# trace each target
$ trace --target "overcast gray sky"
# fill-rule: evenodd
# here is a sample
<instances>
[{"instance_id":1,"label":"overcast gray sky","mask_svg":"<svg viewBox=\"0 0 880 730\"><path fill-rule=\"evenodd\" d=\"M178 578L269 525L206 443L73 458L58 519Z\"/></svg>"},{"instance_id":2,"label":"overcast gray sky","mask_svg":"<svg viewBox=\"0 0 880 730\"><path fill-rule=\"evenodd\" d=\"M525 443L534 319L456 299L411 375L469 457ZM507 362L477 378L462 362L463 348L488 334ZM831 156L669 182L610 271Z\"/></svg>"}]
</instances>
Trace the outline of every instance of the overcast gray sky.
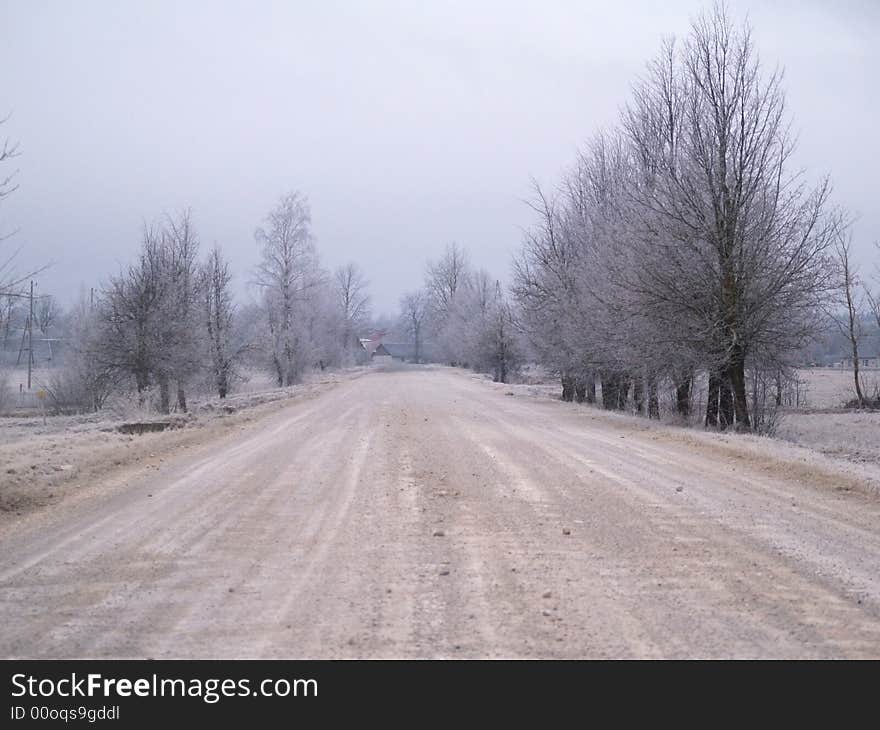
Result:
<instances>
[{"instance_id":1,"label":"overcast gray sky","mask_svg":"<svg viewBox=\"0 0 880 730\"><path fill-rule=\"evenodd\" d=\"M530 213L523 204L530 174L551 185L591 133L612 123L633 82L666 34L685 34L690 17L706 4L693 0L659 2L564 0L476 2L306 1L268 2L44 2L37 0L0 0L0 113L13 113L2 131L21 144L19 190L0 208L0 226L19 229L15 243L26 246L24 263L55 262L39 281L41 290L71 300L81 286L95 286L136 252L142 221L191 205L204 244L220 243L231 256L242 291L258 255L252 231L283 192L297 188L309 195L321 257L327 267L355 259L367 270L377 311L392 312L402 291L419 285L426 260L453 239L469 249L473 262L504 278ZM801 137L798 160L814 178L827 171L834 175L836 199L862 216L854 231L864 261L871 241L880 238L878 99L880 2L730 1L735 16L751 18L764 62L785 66L790 109Z\"/></svg>"}]
</instances>

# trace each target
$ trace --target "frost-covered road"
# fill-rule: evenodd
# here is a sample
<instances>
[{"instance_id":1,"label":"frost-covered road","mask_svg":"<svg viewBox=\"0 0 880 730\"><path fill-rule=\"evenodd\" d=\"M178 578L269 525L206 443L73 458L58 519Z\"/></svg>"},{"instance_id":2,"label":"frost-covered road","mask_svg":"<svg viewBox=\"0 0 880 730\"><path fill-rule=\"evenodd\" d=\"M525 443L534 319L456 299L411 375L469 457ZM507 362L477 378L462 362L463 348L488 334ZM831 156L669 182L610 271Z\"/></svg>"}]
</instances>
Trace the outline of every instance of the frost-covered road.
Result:
<instances>
[{"instance_id":1,"label":"frost-covered road","mask_svg":"<svg viewBox=\"0 0 880 730\"><path fill-rule=\"evenodd\" d=\"M507 657L880 656L880 500L851 488L853 478L789 462L723 440L607 415L590 409L515 395L447 369L411 369L348 380L313 400L295 404L114 488L95 489L95 497L57 505L0 533L0 655L30 657Z\"/></svg>"}]
</instances>

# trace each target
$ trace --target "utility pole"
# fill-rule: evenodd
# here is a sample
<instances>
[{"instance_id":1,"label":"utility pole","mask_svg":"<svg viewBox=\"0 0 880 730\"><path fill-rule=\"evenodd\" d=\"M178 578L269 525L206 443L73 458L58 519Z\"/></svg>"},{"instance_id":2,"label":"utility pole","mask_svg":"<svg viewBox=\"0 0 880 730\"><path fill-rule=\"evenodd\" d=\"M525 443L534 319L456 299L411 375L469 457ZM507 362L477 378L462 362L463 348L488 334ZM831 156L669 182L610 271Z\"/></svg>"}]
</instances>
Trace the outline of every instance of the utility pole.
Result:
<instances>
[{"instance_id":1,"label":"utility pole","mask_svg":"<svg viewBox=\"0 0 880 730\"><path fill-rule=\"evenodd\" d=\"M27 297L29 301L28 317L26 318L25 329L22 336L22 340L16 364L20 363L22 353L26 349L28 352L28 377L27 386L29 391L31 389L32 379L32 371L34 362L33 345L34 294L34 283L31 279L30 286L30 291ZM9 296L19 296L23 297L24 295L9 294ZM25 347L25 341L27 341L27 349Z\"/></svg>"},{"instance_id":2,"label":"utility pole","mask_svg":"<svg viewBox=\"0 0 880 730\"><path fill-rule=\"evenodd\" d=\"M32 371L34 359L33 354L33 330L34 308L34 283L32 279L30 282L29 309L28 326L28 347L29 351L28 360L28 376L27 387L30 392L32 383Z\"/></svg>"}]
</instances>

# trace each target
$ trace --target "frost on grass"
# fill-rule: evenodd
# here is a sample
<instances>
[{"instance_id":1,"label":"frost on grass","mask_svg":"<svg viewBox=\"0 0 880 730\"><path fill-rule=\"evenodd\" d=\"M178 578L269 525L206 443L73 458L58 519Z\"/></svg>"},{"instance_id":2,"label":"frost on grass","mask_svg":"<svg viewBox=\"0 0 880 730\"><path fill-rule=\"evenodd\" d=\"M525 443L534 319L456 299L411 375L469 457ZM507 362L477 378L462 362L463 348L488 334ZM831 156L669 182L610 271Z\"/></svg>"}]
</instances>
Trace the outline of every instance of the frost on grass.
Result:
<instances>
[{"instance_id":1,"label":"frost on grass","mask_svg":"<svg viewBox=\"0 0 880 730\"><path fill-rule=\"evenodd\" d=\"M835 456L858 462L880 464L880 412L846 412L844 413L813 413L791 414L783 420L779 428L778 437L787 441L814 449L828 455Z\"/></svg>"},{"instance_id":2,"label":"frost on grass","mask_svg":"<svg viewBox=\"0 0 880 730\"><path fill-rule=\"evenodd\" d=\"M272 388L234 394L222 400L216 397L195 401L189 414L181 419L180 428L139 435L120 433L119 427L135 418L160 419L158 414L144 412L135 407L103 410L100 414L50 417L44 420L38 417L0 418L0 523L56 501L71 494L81 487L88 487L112 477L127 468L159 464L165 456L185 446L199 443L213 433L223 435L227 426L234 427L296 399L311 398L342 381L361 376L365 370L352 368L344 371L314 375L301 385L291 388Z\"/></svg>"}]
</instances>

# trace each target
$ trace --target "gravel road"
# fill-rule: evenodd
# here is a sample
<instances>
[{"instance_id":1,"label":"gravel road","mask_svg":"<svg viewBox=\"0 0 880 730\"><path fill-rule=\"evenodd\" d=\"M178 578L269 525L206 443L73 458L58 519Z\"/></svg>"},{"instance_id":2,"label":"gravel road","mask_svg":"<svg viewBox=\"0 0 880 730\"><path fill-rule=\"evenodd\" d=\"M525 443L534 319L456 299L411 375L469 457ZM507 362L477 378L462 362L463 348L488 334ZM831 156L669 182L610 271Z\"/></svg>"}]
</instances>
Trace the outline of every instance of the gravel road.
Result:
<instances>
[{"instance_id":1,"label":"gravel road","mask_svg":"<svg viewBox=\"0 0 880 730\"><path fill-rule=\"evenodd\" d=\"M829 473L800 468L670 427L653 427L588 408L514 395L449 369L414 369L366 375L149 467L89 488L93 492L4 526L0 538L0 656L11 657L880 657L880 500Z\"/></svg>"}]
</instances>

